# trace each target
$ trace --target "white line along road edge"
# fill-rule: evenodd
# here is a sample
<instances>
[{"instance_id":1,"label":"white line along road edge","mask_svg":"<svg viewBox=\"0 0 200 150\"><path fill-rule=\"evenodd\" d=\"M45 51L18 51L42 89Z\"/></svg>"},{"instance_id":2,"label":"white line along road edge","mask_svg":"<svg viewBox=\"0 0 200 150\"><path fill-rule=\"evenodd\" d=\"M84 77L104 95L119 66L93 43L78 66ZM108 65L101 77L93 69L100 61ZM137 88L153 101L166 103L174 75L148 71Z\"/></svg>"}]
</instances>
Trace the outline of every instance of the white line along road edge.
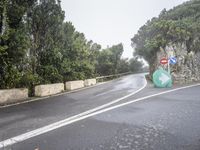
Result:
<instances>
[{"instance_id":1,"label":"white line along road edge","mask_svg":"<svg viewBox=\"0 0 200 150\"><path fill-rule=\"evenodd\" d=\"M51 131L62 127L73 123L90 117L106 112L114 109L128 105L136 102L144 100L149 98L154 97L165 94L176 91L193 87L200 86L200 84L196 84L196 85L187 86L170 90L155 94L147 96L140 98L124 103L110 107L85 115L81 116L78 118L73 119L69 120L69 118L55 123L51 124L35 130L28 132L12 138L5 140L0 142L0 148L3 148L8 146L11 145L24 141L33 137L46 133Z\"/></svg>"},{"instance_id":2,"label":"white line along road edge","mask_svg":"<svg viewBox=\"0 0 200 150\"><path fill-rule=\"evenodd\" d=\"M200 86L200 84L196 84L196 85L187 86L170 90L155 94L147 96L140 98L124 103L110 107L94 112L80 117L75 119L70 120L68 119L63 120L46 126L29 132L23 134L0 142L0 148L3 148L8 146L11 145L24 141L31 138L48 132L62 127L78 121L94 116L111 110L128 105L133 103L147 99L153 97L165 94L176 91L193 87Z\"/></svg>"},{"instance_id":3,"label":"white line along road edge","mask_svg":"<svg viewBox=\"0 0 200 150\"><path fill-rule=\"evenodd\" d=\"M121 101L131 96L132 96L137 93L144 89L147 85L147 82L144 76L143 77L145 82L143 86L139 89L135 91L134 92L122 97L110 102L105 104L89 110L79 114L65 119L51 124L37 129L23 134L0 142L0 148L6 147L14 144L28 139L45 133L56 129L65 125L64 124L64 123L72 121L74 122L74 120L78 119L83 116L87 116L87 115L97 111L105 108L111 105ZM28 136L24 136L24 138L19 138L17 137L25 135L28 134ZM56 127L58 127L57 128L53 128Z\"/></svg>"}]
</instances>

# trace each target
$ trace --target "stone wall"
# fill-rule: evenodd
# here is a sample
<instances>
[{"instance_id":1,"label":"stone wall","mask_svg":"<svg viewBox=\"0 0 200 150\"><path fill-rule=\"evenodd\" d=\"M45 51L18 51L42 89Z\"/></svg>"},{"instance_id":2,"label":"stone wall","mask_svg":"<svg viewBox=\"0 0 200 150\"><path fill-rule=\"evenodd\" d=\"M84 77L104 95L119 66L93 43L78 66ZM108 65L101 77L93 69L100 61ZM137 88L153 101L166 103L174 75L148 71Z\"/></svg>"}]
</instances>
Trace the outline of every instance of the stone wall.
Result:
<instances>
[{"instance_id":1,"label":"stone wall","mask_svg":"<svg viewBox=\"0 0 200 150\"><path fill-rule=\"evenodd\" d=\"M96 79L87 79L85 80L84 81L84 85L85 87L95 85L96 83Z\"/></svg>"},{"instance_id":2,"label":"stone wall","mask_svg":"<svg viewBox=\"0 0 200 150\"><path fill-rule=\"evenodd\" d=\"M64 90L64 84L62 83L57 83L55 84L40 85L39 85L35 87L35 96L47 96L63 92Z\"/></svg>"},{"instance_id":3,"label":"stone wall","mask_svg":"<svg viewBox=\"0 0 200 150\"><path fill-rule=\"evenodd\" d=\"M173 79L175 83L181 84L190 83L198 81L200 81L200 52L188 52L187 48L185 43L179 43L175 44L170 44L163 49L160 50L157 54L157 59L155 62L158 68L160 66L166 69L167 71L167 65L161 65L160 63L160 59L164 57L167 57L167 55L174 55L177 59L177 64L173 65L170 65L170 68Z\"/></svg>"},{"instance_id":4,"label":"stone wall","mask_svg":"<svg viewBox=\"0 0 200 150\"><path fill-rule=\"evenodd\" d=\"M18 102L20 101L28 98L28 89L11 89L7 90L0 90L0 104L4 104Z\"/></svg>"},{"instance_id":5,"label":"stone wall","mask_svg":"<svg viewBox=\"0 0 200 150\"><path fill-rule=\"evenodd\" d=\"M52 95L60 93L64 91L64 86L67 88L65 89L69 91L78 89L93 85L97 84L96 83L96 79L86 79L85 81L81 80L75 81L70 81L65 83L65 85L63 83L49 84L43 85L39 85L35 86L35 90L34 95L39 97ZM4 104L15 103L23 100L28 98L28 89L11 89L7 90L0 90L0 105Z\"/></svg>"},{"instance_id":6,"label":"stone wall","mask_svg":"<svg viewBox=\"0 0 200 150\"><path fill-rule=\"evenodd\" d=\"M84 86L84 81L83 80L79 80L77 81L70 81L65 83L66 90L70 91L73 90L81 88L85 87Z\"/></svg>"}]
</instances>

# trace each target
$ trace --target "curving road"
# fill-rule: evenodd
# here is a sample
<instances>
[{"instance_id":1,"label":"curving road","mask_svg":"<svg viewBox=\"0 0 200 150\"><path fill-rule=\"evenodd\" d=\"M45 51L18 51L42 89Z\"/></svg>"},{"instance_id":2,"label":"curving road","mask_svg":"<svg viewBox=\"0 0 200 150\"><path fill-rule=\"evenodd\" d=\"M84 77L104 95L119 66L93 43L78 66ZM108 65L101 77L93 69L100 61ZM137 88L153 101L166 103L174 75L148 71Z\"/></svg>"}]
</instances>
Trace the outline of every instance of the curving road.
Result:
<instances>
[{"instance_id":1,"label":"curving road","mask_svg":"<svg viewBox=\"0 0 200 150\"><path fill-rule=\"evenodd\" d=\"M0 108L0 142L7 139L33 130L47 125L64 119L81 113L114 101L115 100L135 92L145 86L146 82L143 74L137 74L135 75L131 75L125 76L120 78L88 89L84 89L73 93L67 93L59 96L53 97L48 98L43 100L19 105L6 108Z\"/></svg>"},{"instance_id":2,"label":"curving road","mask_svg":"<svg viewBox=\"0 0 200 150\"><path fill-rule=\"evenodd\" d=\"M110 106L75 119L62 126L58 126L53 130L44 133L34 137L16 143L6 147L3 149L20 150L199 150L200 148L200 94L200 84L194 86L182 87L175 87L172 89L155 89L149 83L145 89L136 94L130 96L117 103ZM127 94L129 95L144 86L145 82L143 75L139 74L140 75L132 75L89 89L74 93L67 94L67 97L80 102L66 109L69 105L64 105L64 102L60 103L58 97L54 97L58 100L57 104L55 99L36 102L17 106L18 107L28 107L34 109L30 106L37 105L39 107L47 108L42 103L52 103L50 106L54 107L58 104L63 105L55 107L65 109L63 111L59 110L51 109L38 114L45 116L62 116L61 119L68 117L69 116L62 112L71 112L72 115L75 112L83 112L78 108L78 104L83 105L81 102L86 101L88 108L93 108L100 105L114 100ZM10 113L14 115L14 108L1 109L0 111L5 114L6 110L13 109ZM12 122L8 122L7 126L12 126ZM19 139L23 136L17 134ZM92 95L94 99L89 99ZM69 111L68 109L75 110L76 111ZM7 134L12 131L7 130ZM105 91L104 88L110 89ZM100 98L99 101L95 96ZM16 115L19 113L15 110ZM103 102L99 102L101 98ZM44 116L44 120L48 118ZM135 86L137 82L138 86ZM122 88L120 90L120 84ZM100 92L98 94L98 88ZM103 96L100 96L102 92ZM12 133L10 137L13 137ZM17 138L11 139L16 140ZM52 111L52 113L47 113ZM38 115L34 117L39 117Z\"/></svg>"}]
</instances>

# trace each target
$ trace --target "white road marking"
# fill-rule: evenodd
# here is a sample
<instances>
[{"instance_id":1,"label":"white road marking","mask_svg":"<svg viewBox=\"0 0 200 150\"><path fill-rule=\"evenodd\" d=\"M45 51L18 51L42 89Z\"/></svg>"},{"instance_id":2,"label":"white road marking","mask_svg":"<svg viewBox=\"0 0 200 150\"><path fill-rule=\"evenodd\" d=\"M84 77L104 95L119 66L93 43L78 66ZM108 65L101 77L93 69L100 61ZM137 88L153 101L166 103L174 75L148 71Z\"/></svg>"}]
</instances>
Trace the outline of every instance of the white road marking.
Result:
<instances>
[{"instance_id":1,"label":"white road marking","mask_svg":"<svg viewBox=\"0 0 200 150\"><path fill-rule=\"evenodd\" d=\"M71 119L72 120L67 119L57 122L41 128L31 131L15 137L8 139L4 141L0 142L0 148L7 147L7 146L15 144L26 140L39 135L46 133L51 131L62 127L73 123L90 117L106 112L111 110L125 106L139 101L145 100L149 98L165 94L176 91L193 87L200 86L200 84L195 84L197 85L192 85L183 87L170 90L155 94L147 96L140 98L127 102L117 105L100 110L83 116L77 117L79 118Z\"/></svg>"},{"instance_id":2,"label":"white road marking","mask_svg":"<svg viewBox=\"0 0 200 150\"><path fill-rule=\"evenodd\" d=\"M145 82L143 86L141 88L134 92L122 97L110 102L95 108L84 112L79 114L65 119L55 123L37 129L23 134L6 140L0 142L0 148L3 148L28 139L34 137L48 132L64 126L71 123L76 122L74 121L84 116L86 116L92 113L105 108L111 105L121 101L139 92L146 87L147 83L147 82L144 76L143 77Z\"/></svg>"}]
</instances>

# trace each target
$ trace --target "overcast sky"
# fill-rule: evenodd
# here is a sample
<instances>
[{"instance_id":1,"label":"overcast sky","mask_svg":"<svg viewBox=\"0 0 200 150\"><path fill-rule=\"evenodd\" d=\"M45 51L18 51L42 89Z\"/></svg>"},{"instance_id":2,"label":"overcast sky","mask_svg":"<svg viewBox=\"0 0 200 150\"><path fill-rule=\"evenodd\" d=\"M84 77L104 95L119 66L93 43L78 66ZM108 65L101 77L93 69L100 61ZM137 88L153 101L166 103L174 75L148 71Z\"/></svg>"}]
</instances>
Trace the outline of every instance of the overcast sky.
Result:
<instances>
[{"instance_id":1,"label":"overcast sky","mask_svg":"<svg viewBox=\"0 0 200 150\"><path fill-rule=\"evenodd\" d=\"M130 45L131 45L131 39L137 32L140 27L145 24L147 20L151 19L151 18L159 15L160 11L166 8L167 10L182 3L187 0L62 0L62 7L65 12L65 17L66 21L71 21L79 32L83 32L88 40L92 40L97 43L101 44L103 48L114 45L114 44L123 43L124 49L123 57L132 57L133 49Z\"/></svg>"}]
</instances>

